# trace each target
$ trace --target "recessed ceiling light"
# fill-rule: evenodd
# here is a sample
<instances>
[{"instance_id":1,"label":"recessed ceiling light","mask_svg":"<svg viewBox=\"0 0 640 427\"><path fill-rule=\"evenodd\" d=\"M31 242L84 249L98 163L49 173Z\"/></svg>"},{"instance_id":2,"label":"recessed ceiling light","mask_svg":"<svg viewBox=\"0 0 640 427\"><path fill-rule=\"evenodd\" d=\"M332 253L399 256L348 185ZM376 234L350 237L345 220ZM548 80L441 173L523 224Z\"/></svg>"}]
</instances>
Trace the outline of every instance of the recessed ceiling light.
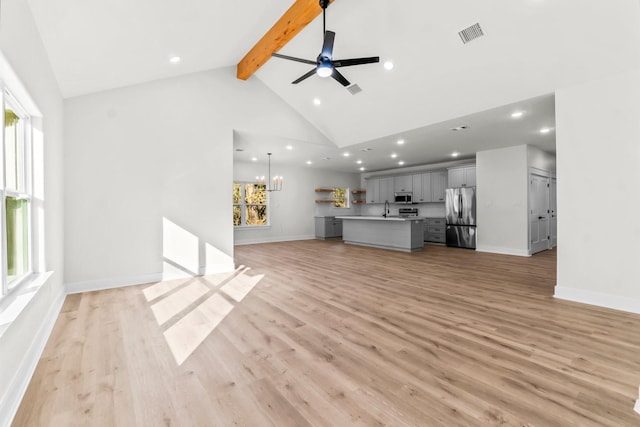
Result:
<instances>
[{"instance_id":1,"label":"recessed ceiling light","mask_svg":"<svg viewBox=\"0 0 640 427\"><path fill-rule=\"evenodd\" d=\"M386 70L390 70L394 68L394 66L393 62L389 61L385 61L387 62L384 62L384 67Z\"/></svg>"},{"instance_id":2,"label":"recessed ceiling light","mask_svg":"<svg viewBox=\"0 0 640 427\"><path fill-rule=\"evenodd\" d=\"M511 115L512 118L519 118L523 116L524 115L524 111L515 111L517 112L513 112Z\"/></svg>"},{"instance_id":3,"label":"recessed ceiling light","mask_svg":"<svg viewBox=\"0 0 640 427\"><path fill-rule=\"evenodd\" d=\"M545 134L550 132L551 130L551 128L549 128L545 127L545 128L540 129L540 133Z\"/></svg>"},{"instance_id":4,"label":"recessed ceiling light","mask_svg":"<svg viewBox=\"0 0 640 427\"><path fill-rule=\"evenodd\" d=\"M343 155L345 157L349 157L350 155L350 153L348 152L344 152Z\"/></svg>"},{"instance_id":5,"label":"recessed ceiling light","mask_svg":"<svg viewBox=\"0 0 640 427\"><path fill-rule=\"evenodd\" d=\"M287 145L286 148L288 150L293 150L293 146L291 145Z\"/></svg>"},{"instance_id":6,"label":"recessed ceiling light","mask_svg":"<svg viewBox=\"0 0 640 427\"><path fill-rule=\"evenodd\" d=\"M401 166L405 164L405 162L403 161L399 161L398 164L399 165Z\"/></svg>"},{"instance_id":7,"label":"recessed ceiling light","mask_svg":"<svg viewBox=\"0 0 640 427\"><path fill-rule=\"evenodd\" d=\"M314 105L319 106L317 105L321 105L321 100L318 98L314 98L313 101Z\"/></svg>"},{"instance_id":8,"label":"recessed ceiling light","mask_svg":"<svg viewBox=\"0 0 640 427\"><path fill-rule=\"evenodd\" d=\"M391 156L391 158L396 158L397 156L397 154L396 153L392 153Z\"/></svg>"},{"instance_id":9,"label":"recessed ceiling light","mask_svg":"<svg viewBox=\"0 0 640 427\"><path fill-rule=\"evenodd\" d=\"M311 165L312 163L313 162L309 160L305 163L308 165Z\"/></svg>"},{"instance_id":10,"label":"recessed ceiling light","mask_svg":"<svg viewBox=\"0 0 640 427\"><path fill-rule=\"evenodd\" d=\"M360 167L359 170L361 171L365 171L366 170L365 167Z\"/></svg>"},{"instance_id":11,"label":"recessed ceiling light","mask_svg":"<svg viewBox=\"0 0 640 427\"><path fill-rule=\"evenodd\" d=\"M452 131L456 131L465 130L469 128L467 125L462 125L449 129Z\"/></svg>"},{"instance_id":12,"label":"recessed ceiling light","mask_svg":"<svg viewBox=\"0 0 640 427\"><path fill-rule=\"evenodd\" d=\"M362 160L357 160L356 163L358 164L362 164L363 163Z\"/></svg>"},{"instance_id":13,"label":"recessed ceiling light","mask_svg":"<svg viewBox=\"0 0 640 427\"><path fill-rule=\"evenodd\" d=\"M182 61L180 56L171 56L169 59L169 60L172 64L176 64Z\"/></svg>"},{"instance_id":14,"label":"recessed ceiling light","mask_svg":"<svg viewBox=\"0 0 640 427\"><path fill-rule=\"evenodd\" d=\"M457 157L461 154L458 152L454 152L450 155L453 157Z\"/></svg>"},{"instance_id":15,"label":"recessed ceiling light","mask_svg":"<svg viewBox=\"0 0 640 427\"><path fill-rule=\"evenodd\" d=\"M252 159L251 160L255 162L257 161L257 158L256 157L252 157Z\"/></svg>"},{"instance_id":16,"label":"recessed ceiling light","mask_svg":"<svg viewBox=\"0 0 640 427\"><path fill-rule=\"evenodd\" d=\"M402 145L406 142L402 139L399 139L397 142L398 145Z\"/></svg>"}]
</instances>

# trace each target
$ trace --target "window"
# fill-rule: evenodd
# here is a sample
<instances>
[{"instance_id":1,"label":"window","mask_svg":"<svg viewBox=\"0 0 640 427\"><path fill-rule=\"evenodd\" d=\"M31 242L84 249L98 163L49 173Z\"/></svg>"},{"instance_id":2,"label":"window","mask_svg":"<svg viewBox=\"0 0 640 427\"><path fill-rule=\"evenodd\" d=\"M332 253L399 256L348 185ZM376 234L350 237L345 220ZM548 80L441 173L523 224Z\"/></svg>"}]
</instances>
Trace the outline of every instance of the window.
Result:
<instances>
[{"instance_id":1,"label":"window","mask_svg":"<svg viewBox=\"0 0 640 427\"><path fill-rule=\"evenodd\" d=\"M2 136L2 178L0 189L3 201L0 211L0 217L3 223L1 228L2 268L2 274L0 278L2 285L0 295L4 295L31 272L31 194L30 172L31 168L30 121L18 104L9 94L5 91L2 102L4 121Z\"/></svg>"},{"instance_id":2,"label":"window","mask_svg":"<svg viewBox=\"0 0 640 427\"><path fill-rule=\"evenodd\" d=\"M258 185L254 183L236 182L233 186L233 223L235 227L250 226L265 226L269 225L268 218L268 194L264 185Z\"/></svg>"},{"instance_id":3,"label":"window","mask_svg":"<svg viewBox=\"0 0 640 427\"><path fill-rule=\"evenodd\" d=\"M334 188L333 191L334 206L340 208L349 208L349 197L348 199L349 189L347 188Z\"/></svg>"}]
</instances>

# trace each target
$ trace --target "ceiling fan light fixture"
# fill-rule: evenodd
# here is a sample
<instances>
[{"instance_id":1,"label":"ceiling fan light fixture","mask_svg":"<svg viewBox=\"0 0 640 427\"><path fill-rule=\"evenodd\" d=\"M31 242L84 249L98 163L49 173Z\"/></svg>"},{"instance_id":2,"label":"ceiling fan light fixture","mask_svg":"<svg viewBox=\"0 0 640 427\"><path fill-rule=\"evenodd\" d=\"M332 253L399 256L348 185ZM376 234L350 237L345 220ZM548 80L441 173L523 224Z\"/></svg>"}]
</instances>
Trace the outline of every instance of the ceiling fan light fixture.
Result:
<instances>
[{"instance_id":1,"label":"ceiling fan light fixture","mask_svg":"<svg viewBox=\"0 0 640 427\"><path fill-rule=\"evenodd\" d=\"M326 63L320 63L317 68L316 71L317 75L324 78L329 77L333 74L333 66L328 62Z\"/></svg>"}]
</instances>

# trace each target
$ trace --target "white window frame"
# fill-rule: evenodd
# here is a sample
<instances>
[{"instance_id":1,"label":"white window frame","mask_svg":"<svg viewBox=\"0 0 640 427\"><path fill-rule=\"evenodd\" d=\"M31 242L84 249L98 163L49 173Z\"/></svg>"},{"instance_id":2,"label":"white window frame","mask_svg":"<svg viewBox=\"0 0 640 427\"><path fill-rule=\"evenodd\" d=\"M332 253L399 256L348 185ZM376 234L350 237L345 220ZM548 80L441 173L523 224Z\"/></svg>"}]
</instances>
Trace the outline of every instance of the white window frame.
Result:
<instances>
[{"instance_id":1,"label":"white window frame","mask_svg":"<svg viewBox=\"0 0 640 427\"><path fill-rule=\"evenodd\" d=\"M234 229L247 229L258 228L262 229L267 228L271 226L270 196L270 192L266 190L266 213L267 219L266 224L258 225L245 225L246 218L245 215L245 207L250 206L257 205L255 204L249 204L245 203L245 184L255 185L255 182L247 181L234 181L233 184L241 184L241 204L233 203L232 206L240 206L241 216L241 221L240 225L234 225Z\"/></svg>"},{"instance_id":2,"label":"white window frame","mask_svg":"<svg viewBox=\"0 0 640 427\"><path fill-rule=\"evenodd\" d=\"M33 253L34 249L32 208L33 204L33 144L31 118L17 100L10 93L2 81L0 81L0 102L1 108L0 127L2 131L0 137L0 194L1 198L0 205L0 300L14 289L27 280L33 274ZM25 273L9 285L8 276L7 226L6 197L27 199L27 264ZM21 118L23 125L23 142L24 146L23 165L24 192L6 189L6 153L4 125L6 104L10 104L12 110Z\"/></svg>"}]
</instances>

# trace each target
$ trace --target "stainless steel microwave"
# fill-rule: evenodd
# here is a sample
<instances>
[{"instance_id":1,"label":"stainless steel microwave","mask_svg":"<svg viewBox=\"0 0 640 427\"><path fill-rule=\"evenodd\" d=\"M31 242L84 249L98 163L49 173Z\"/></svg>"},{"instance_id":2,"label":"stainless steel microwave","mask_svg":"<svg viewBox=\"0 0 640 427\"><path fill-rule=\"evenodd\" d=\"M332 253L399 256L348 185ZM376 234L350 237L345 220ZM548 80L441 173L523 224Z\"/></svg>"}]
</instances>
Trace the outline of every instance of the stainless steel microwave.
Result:
<instances>
[{"instance_id":1,"label":"stainless steel microwave","mask_svg":"<svg viewBox=\"0 0 640 427\"><path fill-rule=\"evenodd\" d=\"M397 204L411 204L412 202L412 192L397 192L395 193L394 194L394 202Z\"/></svg>"}]
</instances>

